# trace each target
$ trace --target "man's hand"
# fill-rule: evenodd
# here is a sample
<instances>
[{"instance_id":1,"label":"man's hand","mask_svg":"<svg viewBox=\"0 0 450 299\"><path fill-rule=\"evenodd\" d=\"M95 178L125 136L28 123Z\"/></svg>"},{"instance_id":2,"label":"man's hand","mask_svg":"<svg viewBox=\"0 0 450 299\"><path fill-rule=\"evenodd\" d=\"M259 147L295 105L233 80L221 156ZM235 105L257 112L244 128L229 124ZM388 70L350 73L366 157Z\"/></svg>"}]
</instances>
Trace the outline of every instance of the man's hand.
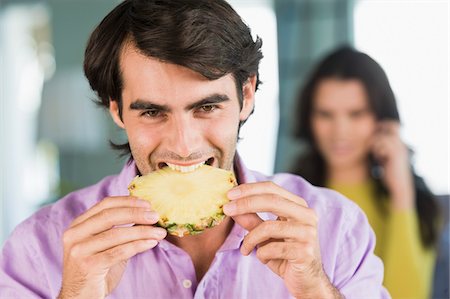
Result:
<instances>
[{"instance_id":1,"label":"man's hand","mask_svg":"<svg viewBox=\"0 0 450 299\"><path fill-rule=\"evenodd\" d=\"M64 254L62 287L59 298L105 298L118 284L125 269L128 259L139 253L155 247L159 241L166 236L166 230L153 226L158 220L158 215L151 210L148 202L131 197L110 197L103 200L80 216L75 219L63 236Z\"/></svg>"},{"instance_id":2,"label":"man's hand","mask_svg":"<svg viewBox=\"0 0 450 299\"><path fill-rule=\"evenodd\" d=\"M297 298L341 298L339 292L334 288L323 270L317 233L318 218L314 211L308 207L303 199L271 182L260 182L258 183L242 184L229 191L228 196L233 201L224 206L225 214L232 217L237 223L249 231L243 242L241 249L242 254L248 255L256 248L257 258L283 279L290 293ZM278 216L278 220L270 221L263 221L256 213L259 212L269 212Z\"/></svg>"}]
</instances>

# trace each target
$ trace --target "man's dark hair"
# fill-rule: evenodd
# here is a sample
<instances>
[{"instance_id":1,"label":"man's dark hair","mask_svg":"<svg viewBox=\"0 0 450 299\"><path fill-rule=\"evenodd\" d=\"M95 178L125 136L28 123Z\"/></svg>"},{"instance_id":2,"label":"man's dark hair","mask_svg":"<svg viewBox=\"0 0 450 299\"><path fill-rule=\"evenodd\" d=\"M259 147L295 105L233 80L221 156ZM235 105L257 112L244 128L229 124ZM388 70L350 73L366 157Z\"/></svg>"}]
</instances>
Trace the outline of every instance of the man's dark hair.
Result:
<instances>
[{"instance_id":1,"label":"man's dark hair","mask_svg":"<svg viewBox=\"0 0 450 299\"><path fill-rule=\"evenodd\" d=\"M144 55L155 58L161 61L181 65L199 73L211 81L231 73L234 78L241 107L243 99L242 86L253 75L257 76L256 89L260 83L258 69L259 63L262 58L261 48L262 42L258 36L254 42L249 28L227 2L223 0L125 0L110 12L95 29L89 39L85 53L84 71L91 87L98 95L98 104L108 108L111 100L117 101L119 108L119 114L122 115L122 91L123 83L120 67L120 54L125 45L130 44L137 48ZM115 148L124 151L127 155L131 151L128 143L123 145L114 145Z\"/></svg>"},{"instance_id":2,"label":"man's dark hair","mask_svg":"<svg viewBox=\"0 0 450 299\"><path fill-rule=\"evenodd\" d=\"M312 131L311 119L315 94L320 83L324 80L330 79L347 80L357 80L362 83L366 92L370 108L377 120L389 120L400 121L400 118L394 94L392 90L387 76L381 66L371 57L348 46L343 46L330 53L320 62L307 79L298 96L296 114L296 137L305 142L308 148L305 153L299 156L292 171L300 175L316 186L326 186L326 162L319 150ZM416 211L418 216L422 243L426 246L435 245L438 237L439 225L439 208L435 197L429 189L422 178L417 175L411 165L412 172L414 177L414 185L416 201ZM389 195L379 174L377 161L370 155L368 159L372 177L376 185L376 195L383 199L387 199ZM381 209L386 205L382 200L376 203Z\"/></svg>"}]
</instances>

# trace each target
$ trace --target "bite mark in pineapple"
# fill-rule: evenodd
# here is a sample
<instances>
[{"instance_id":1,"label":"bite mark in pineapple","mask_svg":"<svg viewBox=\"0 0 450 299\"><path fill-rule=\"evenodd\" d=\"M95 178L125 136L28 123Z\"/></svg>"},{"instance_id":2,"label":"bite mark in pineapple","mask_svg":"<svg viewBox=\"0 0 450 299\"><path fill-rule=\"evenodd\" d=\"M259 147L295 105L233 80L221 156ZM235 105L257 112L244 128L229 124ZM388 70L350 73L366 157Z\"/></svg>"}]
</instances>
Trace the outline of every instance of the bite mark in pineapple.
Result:
<instances>
[{"instance_id":1,"label":"bite mark in pineapple","mask_svg":"<svg viewBox=\"0 0 450 299\"><path fill-rule=\"evenodd\" d=\"M237 184L234 174L232 172L206 165L201 165L194 170L189 172L183 172L167 167L133 179L128 188L131 195L149 201L152 207L160 216L158 225L167 229L168 233L181 237L185 235L193 235L201 233L204 229L212 227L220 223L225 217L222 208L229 200L225 194Z\"/></svg>"}]
</instances>

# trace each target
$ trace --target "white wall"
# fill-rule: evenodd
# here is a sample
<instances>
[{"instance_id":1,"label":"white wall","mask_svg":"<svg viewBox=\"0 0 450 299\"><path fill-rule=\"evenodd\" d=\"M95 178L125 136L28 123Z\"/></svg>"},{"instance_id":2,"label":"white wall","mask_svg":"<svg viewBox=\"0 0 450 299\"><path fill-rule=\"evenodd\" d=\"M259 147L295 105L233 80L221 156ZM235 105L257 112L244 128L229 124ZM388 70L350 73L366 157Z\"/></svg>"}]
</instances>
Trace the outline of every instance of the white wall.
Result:
<instances>
[{"instance_id":1,"label":"white wall","mask_svg":"<svg viewBox=\"0 0 450 299\"><path fill-rule=\"evenodd\" d=\"M355 44L357 48L371 56L381 64L388 76L397 99L403 126L402 134L405 140L415 152L415 166L418 173L423 176L430 187L437 194L450 194L449 155L449 140L450 136L449 121L449 37L449 1L432 0L428 1L378 1L362 0L357 3L355 10Z\"/></svg>"},{"instance_id":2,"label":"white wall","mask_svg":"<svg viewBox=\"0 0 450 299\"><path fill-rule=\"evenodd\" d=\"M246 165L251 169L259 171L266 174L272 174L274 167L279 115L278 94L279 87L278 82L277 27L275 13L271 1L236 1L229 1L233 7L241 16L251 29L254 36L258 35L262 38L263 42L262 50L264 57L261 62L260 67L260 79L263 83L260 87L256 94L255 111L241 129L241 135L242 139L238 145L238 150Z\"/></svg>"}]
</instances>

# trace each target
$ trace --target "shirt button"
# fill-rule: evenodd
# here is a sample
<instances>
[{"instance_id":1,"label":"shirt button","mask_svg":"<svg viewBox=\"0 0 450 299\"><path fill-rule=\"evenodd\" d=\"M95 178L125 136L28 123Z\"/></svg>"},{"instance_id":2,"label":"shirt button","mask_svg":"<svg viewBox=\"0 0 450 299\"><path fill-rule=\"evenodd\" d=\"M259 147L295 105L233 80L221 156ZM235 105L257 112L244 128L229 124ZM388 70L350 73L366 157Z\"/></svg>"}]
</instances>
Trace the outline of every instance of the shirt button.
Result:
<instances>
[{"instance_id":1,"label":"shirt button","mask_svg":"<svg viewBox=\"0 0 450 299\"><path fill-rule=\"evenodd\" d=\"M192 284L191 280L187 279L184 279L182 283L184 288L189 288L193 285Z\"/></svg>"}]
</instances>

